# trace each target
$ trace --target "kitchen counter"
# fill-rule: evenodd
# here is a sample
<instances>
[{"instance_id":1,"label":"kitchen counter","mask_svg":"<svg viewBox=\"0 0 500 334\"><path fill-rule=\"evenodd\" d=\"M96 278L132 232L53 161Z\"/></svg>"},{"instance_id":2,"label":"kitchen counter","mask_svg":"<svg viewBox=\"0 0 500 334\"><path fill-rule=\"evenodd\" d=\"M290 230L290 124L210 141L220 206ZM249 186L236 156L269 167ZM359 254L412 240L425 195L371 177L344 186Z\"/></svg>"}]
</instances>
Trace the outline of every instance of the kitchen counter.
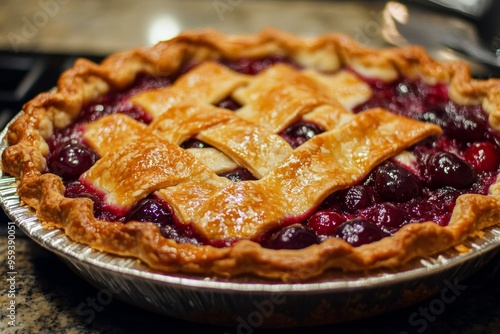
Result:
<instances>
[{"instance_id":1,"label":"kitchen counter","mask_svg":"<svg viewBox=\"0 0 500 334\"><path fill-rule=\"evenodd\" d=\"M15 54L29 53L103 56L116 51L138 46L148 45L173 36L186 29L213 27L227 33L251 33L270 26L300 34L318 34L331 31L338 31L351 35L361 43L371 46L387 46L382 34L383 23L381 17L385 1L298 1L198 0L181 1L149 0L142 1L122 0L97 1L43 0L31 1L3 0L0 9L0 51ZM119 301L95 288L75 274L56 256L18 232L15 241L15 274L9 274L7 231L5 227L0 237L0 262L4 266L0 277L1 333L165 333L301 333L305 330L277 330L224 328L197 324L154 314ZM434 314L428 313L432 298L400 310L355 322L314 328L314 333L351 333L355 334L390 333L450 333L459 334L500 333L500 254L461 284L456 299ZM451 53L435 52L439 59L456 59ZM8 226L8 217L0 217L0 225ZM13 299L16 307L13 315L8 308ZM15 317L15 327L9 327L10 315Z\"/></svg>"},{"instance_id":2,"label":"kitchen counter","mask_svg":"<svg viewBox=\"0 0 500 334\"><path fill-rule=\"evenodd\" d=\"M160 40L169 38L184 30L210 27L218 29L226 33L252 33L269 26L301 34L318 34L335 30L355 36L363 42L373 44L384 44L381 35L381 13L385 2L375 1L338 1L333 5L328 1L301 1L199 0L180 1L170 0L147 0L143 1L125 0L109 0L105 1L93 0L82 1L60 0L21 1L15 0L3 0L0 10L0 21L2 29L0 36L0 49L10 49L16 51L61 52L104 54L138 46L151 45Z\"/></svg>"}]
</instances>

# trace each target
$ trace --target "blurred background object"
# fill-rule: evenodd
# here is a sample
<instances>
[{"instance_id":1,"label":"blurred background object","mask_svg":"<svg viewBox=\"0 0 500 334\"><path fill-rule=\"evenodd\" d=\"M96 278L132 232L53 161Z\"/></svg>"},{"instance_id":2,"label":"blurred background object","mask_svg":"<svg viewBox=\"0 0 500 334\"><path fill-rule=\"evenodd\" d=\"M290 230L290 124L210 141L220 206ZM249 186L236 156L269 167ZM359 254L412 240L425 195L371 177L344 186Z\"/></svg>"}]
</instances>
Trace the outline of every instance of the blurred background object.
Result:
<instances>
[{"instance_id":1,"label":"blurred background object","mask_svg":"<svg viewBox=\"0 0 500 334\"><path fill-rule=\"evenodd\" d=\"M426 2L429 2L450 10L456 11L468 16L475 18L479 18L486 14L490 7L494 1L492 0L429 0Z\"/></svg>"},{"instance_id":2,"label":"blurred background object","mask_svg":"<svg viewBox=\"0 0 500 334\"><path fill-rule=\"evenodd\" d=\"M469 62L473 71L476 76L484 77L499 76L500 70L500 2L488 0L426 0L407 1L387 1L384 10L384 21L386 25L384 29L384 38L389 42L396 45L413 44L418 44L426 47L433 56L439 59L459 59ZM406 18L404 22L400 18L403 12Z\"/></svg>"}]
</instances>

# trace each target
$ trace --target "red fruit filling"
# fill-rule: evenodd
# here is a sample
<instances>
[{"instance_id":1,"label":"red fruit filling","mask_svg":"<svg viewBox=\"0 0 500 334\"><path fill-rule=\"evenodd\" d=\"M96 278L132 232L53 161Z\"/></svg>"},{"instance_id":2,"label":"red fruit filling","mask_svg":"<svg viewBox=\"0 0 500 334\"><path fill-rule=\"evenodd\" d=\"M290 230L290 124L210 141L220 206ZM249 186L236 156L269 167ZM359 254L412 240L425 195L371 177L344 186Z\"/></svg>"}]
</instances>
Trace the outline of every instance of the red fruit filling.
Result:
<instances>
[{"instance_id":1,"label":"red fruit filling","mask_svg":"<svg viewBox=\"0 0 500 334\"><path fill-rule=\"evenodd\" d=\"M465 160L471 164L477 172L489 172L496 171L500 163L500 154L497 149L492 143L488 142L476 142L466 149L465 154Z\"/></svg>"},{"instance_id":2,"label":"red fruit filling","mask_svg":"<svg viewBox=\"0 0 500 334\"><path fill-rule=\"evenodd\" d=\"M443 128L444 135L437 139L426 139L409 150L415 158L414 166L406 166L394 160L383 162L360 183L332 194L308 217L294 218L284 222L282 227L261 235L255 240L265 247L275 249L297 249L306 247L332 237L341 238L355 247L376 241L393 234L404 225L432 220L443 226L448 224L457 197L465 193L487 194L489 188L496 180L500 162L500 139L488 123L487 116L480 106L462 106L450 100L444 84L429 85L421 81L402 78L390 83L371 79L361 78L371 86L373 94L369 100L355 108L354 113L374 107L382 107L395 113L423 121L435 123ZM103 201L103 196L89 186L77 181L80 175L93 165L99 157L81 138L81 124L112 113L124 113L147 124L152 120L147 114L130 103L129 98L142 91L167 86L174 82L176 77L194 67L194 62L184 65L177 75L158 78L140 74L130 88L110 92L86 105L75 122L65 129L58 130L47 140L50 150L47 160L47 171L59 175L66 185L65 197L85 197L93 200L95 218L126 223L130 221L151 222L158 226L163 236L183 243L206 244L221 247L233 244L236 240L213 241L206 240L198 234L193 226L179 223L168 204L152 195L140 201L128 212L117 213ZM280 56L259 59L222 60L221 63L236 71L247 74L256 74L275 63L286 63L300 68L290 60ZM279 134L295 148L325 130L311 122L297 121ZM235 182L256 179L249 171L242 168L220 174ZM222 108L236 110L242 107L235 101L228 97L216 105ZM184 148L203 148L209 145L195 139L189 139L180 146Z\"/></svg>"},{"instance_id":3,"label":"red fruit filling","mask_svg":"<svg viewBox=\"0 0 500 334\"><path fill-rule=\"evenodd\" d=\"M279 134L282 137L294 148L296 148L302 144L316 135L325 131L320 126L310 122L298 121L288 127Z\"/></svg>"}]
</instances>

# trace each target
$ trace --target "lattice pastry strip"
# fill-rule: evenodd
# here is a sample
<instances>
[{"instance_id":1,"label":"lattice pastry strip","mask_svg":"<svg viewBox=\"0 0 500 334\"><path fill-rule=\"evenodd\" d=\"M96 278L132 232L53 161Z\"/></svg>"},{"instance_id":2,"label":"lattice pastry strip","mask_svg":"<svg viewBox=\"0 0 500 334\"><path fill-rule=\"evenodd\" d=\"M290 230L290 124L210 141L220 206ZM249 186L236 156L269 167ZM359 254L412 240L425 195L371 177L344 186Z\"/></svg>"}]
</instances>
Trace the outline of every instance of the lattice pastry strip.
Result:
<instances>
[{"instance_id":1,"label":"lattice pastry strip","mask_svg":"<svg viewBox=\"0 0 500 334\"><path fill-rule=\"evenodd\" d=\"M109 153L116 151L118 147L130 140L137 138L146 131L147 127L144 123L137 121L130 117L123 114L118 113L103 117L95 121L87 123L84 127L83 137L87 142L101 157L105 156Z\"/></svg>"},{"instance_id":2,"label":"lattice pastry strip","mask_svg":"<svg viewBox=\"0 0 500 334\"><path fill-rule=\"evenodd\" d=\"M259 179L273 169L280 163L292 152L292 148L284 139L268 130L267 128L240 118L235 113L225 109L203 104L193 105L187 104L173 107L158 118L150 125L155 133L179 145L185 140L191 137L195 137L217 148L241 166L245 167Z\"/></svg>"},{"instance_id":3,"label":"lattice pastry strip","mask_svg":"<svg viewBox=\"0 0 500 334\"><path fill-rule=\"evenodd\" d=\"M119 113L106 116L85 125L83 129L83 137L90 146L102 157L111 152L114 152L128 141L143 135L145 131L150 131L154 123L152 123L148 128L145 124L135 120L128 116ZM189 148L187 151L194 155L197 159L201 161L213 171L219 173L237 168L239 166L233 160L217 149L208 147L203 149ZM183 133L179 128L179 133L168 133L157 128L155 130L159 131L164 139L180 144L183 140L178 137ZM183 135L184 138L189 136ZM171 134L170 138L167 134ZM158 124L156 125L161 128Z\"/></svg>"},{"instance_id":4,"label":"lattice pastry strip","mask_svg":"<svg viewBox=\"0 0 500 334\"><path fill-rule=\"evenodd\" d=\"M279 224L289 216L300 216L317 206L329 193L357 182L377 164L427 136L440 134L440 127L393 115L383 110L375 109L355 116L351 122L335 130L329 131L315 137L298 148L277 168L259 180L230 183L214 173L184 150L153 133L147 133L126 143L115 151L102 158L83 176L83 180L107 194L106 202L121 208L129 207L142 198L155 191L167 199L183 222L194 224L200 233L212 240L238 238L253 238L263 231ZM290 199L290 193L299 193L295 200ZM241 192L246 194L245 198L240 197ZM123 170L134 171L131 175ZM139 191L136 184L142 184Z\"/></svg>"},{"instance_id":5,"label":"lattice pastry strip","mask_svg":"<svg viewBox=\"0 0 500 334\"><path fill-rule=\"evenodd\" d=\"M353 121L340 128L316 136L296 149L280 166L260 180L234 183L223 189L198 209L192 221L204 235L212 240L231 238L253 238L268 229L277 226L287 218L301 216L318 206L328 194L358 182L383 160L395 155L407 147L429 136L440 134L441 130L438 126L422 123L394 115L382 109L374 109L354 116ZM245 197L237 196L244 193Z\"/></svg>"},{"instance_id":6,"label":"lattice pastry strip","mask_svg":"<svg viewBox=\"0 0 500 334\"><path fill-rule=\"evenodd\" d=\"M303 120L312 122L317 124L321 126L327 130L331 130L343 125L350 121L354 116L353 112L348 111L342 107L329 105L323 105L306 114L302 118Z\"/></svg>"},{"instance_id":7,"label":"lattice pastry strip","mask_svg":"<svg viewBox=\"0 0 500 334\"><path fill-rule=\"evenodd\" d=\"M188 139L194 137L203 131L222 123L224 123L235 117L233 112L225 109L215 107L209 104L186 103L172 106L165 112L153 121L150 125L151 130L163 138L170 141L175 144L179 145Z\"/></svg>"},{"instance_id":8,"label":"lattice pastry strip","mask_svg":"<svg viewBox=\"0 0 500 334\"><path fill-rule=\"evenodd\" d=\"M305 120L319 124L325 129L331 130L349 121L353 116L351 108L369 99L372 93L369 85L348 71L342 70L334 74L323 74L313 70L300 71L287 65L276 65L263 72L247 85L243 85L234 92L232 96L245 106L237 111L238 116L260 124L264 124L278 132L282 130L301 117Z\"/></svg>"},{"instance_id":9,"label":"lattice pastry strip","mask_svg":"<svg viewBox=\"0 0 500 334\"><path fill-rule=\"evenodd\" d=\"M332 129L353 115L335 100L335 94L342 94L342 89L327 89L324 83L327 79L310 74L306 75L289 65L275 65L256 76L243 87L243 76L215 63L207 63L196 67L183 76L173 86L164 89L145 92L131 100L148 111L152 108L158 116L152 126L163 132L164 137L178 144L192 135L220 149L239 165L248 169L259 179L279 164L291 151L290 147L279 137L264 131L263 125L276 132L280 131L304 115L306 120L312 120L327 129ZM232 85L225 88L241 85L231 96L245 105L234 114L259 125L258 127L242 120L230 116L229 112L220 110L216 112L212 107L202 106L201 102L209 102L215 99L207 99L208 94L200 94L188 97L176 97L174 105L171 97L179 87L192 87L201 82L203 77L208 73L220 75L214 82L224 79L231 79ZM333 81L338 85L344 80L363 82L351 74L339 73ZM198 151L198 156L207 160L207 166L218 166L213 157ZM216 154L221 166L227 164L228 159L220 154ZM221 124L231 117L231 127ZM158 102L153 107L144 103L153 100ZM200 101L200 107L191 105ZM189 106L179 107L184 103L189 103ZM272 101L272 103L264 103L260 101ZM228 170L224 167L217 171ZM205 87L204 91L212 91Z\"/></svg>"},{"instance_id":10,"label":"lattice pastry strip","mask_svg":"<svg viewBox=\"0 0 500 334\"><path fill-rule=\"evenodd\" d=\"M238 87L244 84L249 80L249 76L244 75L212 62L206 62L197 66L185 74L179 77L172 85L165 88L150 90L144 93L135 96L130 100L141 107L154 118L158 117L166 111L172 106L186 100L193 102L216 103L228 96Z\"/></svg>"},{"instance_id":11,"label":"lattice pastry strip","mask_svg":"<svg viewBox=\"0 0 500 334\"><path fill-rule=\"evenodd\" d=\"M165 112L173 105L186 100L190 103L200 102L215 103L227 96L231 96L244 106L235 112L242 118L270 127L274 132L278 132L285 128L303 115L312 111L317 107L327 104L341 112L349 110L352 106L366 101L371 95L370 86L351 73L345 70L329 75L310 70L300 71L288 65L276 65L253 77L242 75L216 63L208 62L196 67L178 79L172 86L161 89L144 92L132 98L132 102L141 107L155 118ZM205 75L213 75L213 80L207 81ZM193 95L186 93L188 89L194 91ZM277 116L276 120L271 116Z\"/></svg>"},{"instance_id":12,"label":"lattice pastry strip","mask_svg":"<svg viewBox=\"0 0 500 334\"><path fill-rule=\"evenodd\" d=\"M381 161L398 153L409 145L439 131L438 127L429 125L415 126L416 132L406 133L416 121L396 117L386 111L374 110L357 115L344 108L336 99L335 94L343 94L327 88L328 78L310 72L304 73L286 65L276 65L261 73L246 85L241 75L212 62L197 67L183 76L172 87L145 92L133 98L134 103L141 105L145 101L159 101L153 108L155 118L146 131L133 120L125 121L124 116L111 116L120 118L120 122L112 122L106 117L88 126L85 136L92 145L114 147L110 156L103 157L83 178L105 193L119 193L107 199L113 205L126 208L155 190L170 203L182 221L194 223L206 237L212 239L251 238L281 222L288 216L300 216L318 205L329 193L355 183ZM245 167L262 180L233 184L220 177L191 155L177 146L192 136L214 146L240 165ZM205 84L202 79L207 72L233 79L231 87L240 86L233 95L245 107L233 112L207 104L225 97L220 95L214 98L207 87L187 102L187 95L173 98L179 85L185 88ZM315 121L329 131L314 138L294 151L283 139L268 129L278 132L301 117ZM121 175L105 169L114 166L126 165L128 170L137 170L139 176L148 179L146 166L161 165L161 170L151 170L152 176L140 193L132 191L135 186L119 179ZM88 137L107 135L98 129L107 123L117 123L116 137L103 140ZM125 132L135 139L131 145L144 145L150 141L152 147L145 146L140 150L122 145ZM154 153L141 158L132 157L126 152L147 152L148 148ZM267 121L270 112L273 119L279 119L279 125ZM293 202L287 194L301 194ZM246 193L246 203L237 193ZM349 74L342 74L341 80L348 80ZM141 135L149 138L141 143ZM270 105L259 102L272 100ZM179 177L173 177L174 171L179 172ZM256 125L253 121L267 126Z\"/></svg>"},{"instance_id":13,"label":"lattice pastry strip","mask_svg":"<svg viewBox=\"0 0 500 334\"><path fill-rule=\"evenodd\" d=\"M244 106L235 112L241 117L258 124L263 124L268 127L274 132L277 133L283 130L291 124L301 118L303 114L309 113L316 108L325 105L330 105L342 108L334 96L329 96L324 88L316 82L303 74L298 70L288 65L280 64L271 67L259 74L246 86L242 86L233 93L232 97Z\"/></svg>"},{"instance_id":14,"label":"lattice pastry strip","mask_svg":"<svg viewBox=\"0 0 500 334\"><path fill-rule=\"evenodd\" d=\"M204 148L191 148L187 149L190 153L194 155L197 159L203 162L207 167L213 171L218 174L234 170L240 166L233 160L222 152L215 148L211 147L206 147Z\"/></svg>"},{"instance_id":15,"label":"lattice pastry strip","mask_svg":"<svg viewBox=\"0 0 500 334\"><path fill-rule=\"evenodd\" d=\"M218 175L206 173L204 179L194 178L186 182L171 187L160 189L156 192L157 195L165 200L173 209L178 219L181 223L187 223L194 222L194 218L200 215L199 209L211 198L227 187L234 183L225 177L218 177Z\"/></svg>"},{"instance_id":16,"label":"lattice pastry strip","mask_svg":"<svg viewBox=\"0 0 500 334\"><path fill-rule=\"evenodd\" d=\"M334 74L326 74L314 70L308 69L301 72L306 76L310 78L322 86L329 96L333 96L344 108L350 110L359 105L367 101L371 97L372 93L370 86L365 82L361 80L354 74L346 70L342 70Z\"/></svg>"},{"instance_id":17,"label":"lattice pastry strip","mask_svg":"<svg viewBox=\"0 0 500 334\"><path fill-rule=\"evenodd\" d=\"M193 156L178 146L152 133L148 132L128 141L123 145L115 145L116 150L99 159L82 177L82 181L90 183L98 190L106 194L105 202L117 211L127 210L138 201L156 190L188 181L192 179L202 179L214 177L214 172L210 170Z\"/></svg>"}]
</instances>

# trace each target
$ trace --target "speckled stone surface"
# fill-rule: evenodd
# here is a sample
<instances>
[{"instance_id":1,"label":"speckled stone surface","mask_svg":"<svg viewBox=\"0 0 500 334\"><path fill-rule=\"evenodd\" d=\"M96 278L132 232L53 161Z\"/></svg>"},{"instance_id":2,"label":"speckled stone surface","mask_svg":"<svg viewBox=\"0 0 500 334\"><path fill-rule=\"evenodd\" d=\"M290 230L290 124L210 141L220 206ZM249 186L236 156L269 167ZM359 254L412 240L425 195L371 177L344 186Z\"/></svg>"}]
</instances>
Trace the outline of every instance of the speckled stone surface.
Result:
<instances>
[{"instance_id":1,"label":"speckled stone surface","mask_svg":"<svg viewBox=\"0 0 500 334\"><path fill-rule=\"evenodd\" d=\"M56 256L42 248L26 237L15 238L16 263L15 300L16 304L15 321L16 327L9 326L8 312L6 308L11 299L6 292L10 285L7 281L7 237L0 237L0 262L3 266L0 282L0 297L2 318L0 322L0 333L65 333L78 334L119 333L221 333L303 333L305 329L287 330L268 330L256 328L226 328L196 324L150 313L112 298L103 291L97 290L74 273ZM344 333L363 334L390 333L403 334L407 333L478 334L500 334L500 256L496 256L493 260L468 279L461 283L455 301L446 304L444 309L434 313L429 311L433 304L433 298L424 301L401 310L379 316L350 323L314 328L314 333Z\"/></svg>"},{"instance_id":2,"label":"speckled stone surface","mask_svg":"<svg viewBox=\"0 0 500 334\"><path fill-rule=\"evenodd\" d=\"M161 40L170 38L185 30L211 27L230 34L254 33L266 27L272 27L303 35L315 35L334 31L350 35L359 42L368 46L387 46L386 37L395 33L395 21L387 18L396 15L403 15L400 19L404 21L404 12L397 13L399 2L376 0L309 0L128 0L0 0L0 51L21 52L56 53L80 55L104 55L134 47L151 45ZM460 59L468 62L474 72L482 76L488 76L489 69L456 52L451 52L449 47L445 47L433 44L425 45L432 56L440 60L451 60ZM405 6L411 9L418 1L405 1ZM397 37L398 45L406 43L405 37ZM396 5L389 11L388 3ZM466 25L465 21L454 24ZM476 34L473 30L467 34ZM416 31L415 36L421 35Z\"/></svg>"},{"instance_id":3,"label":"speckled stone surface","mask_svg":"<svg viewBox=\"0 0 500 334\"><path fill-rule=\"evenodd\" d=\"M212 27L227 33L252 33L269 26L301 34L317 34L335 30L352 35L358 35L365 43L376 44L381 43L381 12L383 8L383 1L337 1L334 5L329 1L315 1L313 6L310 1L197 0L145 0L141 1L127 0L109 0L105 1L93 0L80 1L74 0L3 0L0 9L0 49L58 52L99 53L104 54L128 48L152 44L159 40L169 38L183 30Z\"/></svg>"}]
</instances>

